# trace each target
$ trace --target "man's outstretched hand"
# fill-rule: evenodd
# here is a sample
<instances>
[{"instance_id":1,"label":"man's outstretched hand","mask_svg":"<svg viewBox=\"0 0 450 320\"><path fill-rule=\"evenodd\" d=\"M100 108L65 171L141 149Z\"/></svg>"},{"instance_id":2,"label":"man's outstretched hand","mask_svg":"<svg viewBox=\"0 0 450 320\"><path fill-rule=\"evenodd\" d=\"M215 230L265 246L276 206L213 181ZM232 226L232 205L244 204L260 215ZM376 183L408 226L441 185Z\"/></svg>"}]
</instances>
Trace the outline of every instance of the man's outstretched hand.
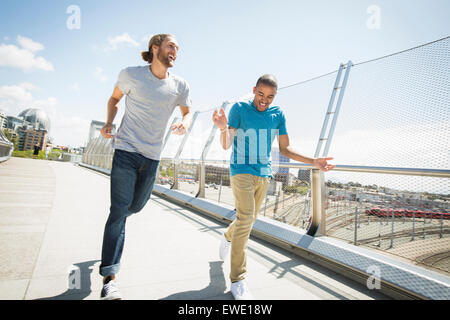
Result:
<instances>
[{"instance_id":1,"label":"man's outstretched hand","mask_svg":"<svg viewBox=\"0 0 450 320\"><path fill-rule=\"evenodd\" d=\"M314 161L313 165L317 168L321 170L326 172L333 169L335 166L336 165L328 164L327 160L333 160L333 157L329 157L327 158L318 158L314 159Z\"/></svg>"}]
</instances>

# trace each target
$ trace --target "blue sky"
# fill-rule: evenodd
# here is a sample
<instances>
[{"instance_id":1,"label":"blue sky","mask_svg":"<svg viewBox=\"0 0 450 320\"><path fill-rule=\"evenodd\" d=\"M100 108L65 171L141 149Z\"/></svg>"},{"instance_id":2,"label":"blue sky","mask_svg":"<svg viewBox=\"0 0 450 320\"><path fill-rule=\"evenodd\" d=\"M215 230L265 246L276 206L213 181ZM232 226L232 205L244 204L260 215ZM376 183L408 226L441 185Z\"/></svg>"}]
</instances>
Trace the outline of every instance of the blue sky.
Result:
<instances>
[{"instance_id":1,"label":"blue sky","mask_svg":"<svg viewBox=\"0 0 450 320\"><path fill-rule=\"evenodd\" d=\"M223 100L241 96L250 91L256 80L262 73L276 74L281 87L337 69L340 62L360 62L448 36L450 32L449 12L450 4L449 0L415 1L346 0L342 1L203 1L199 0L183 1L22 1L1 0L0 6L0 108L15 116L24 108L37 106L46 109L52 119L52 136L57 144L76 146L84 145L87 139L90 120L105 120L106 104L120 70L125 67L144 64L139 53L146 49L150 35L158 33L171 33L176 35L180 45L179 56L172 71L189 81L194 107L201 110L220 105ZM66 23L71 14L65 12L70 5L77 5L81 11L80 29L68 30ZM380 9L380 29L370 29L366 24L371 15L366 11L373 4ZM115 121L118 125L124 106L122 102L122 109ZM325 114L326 104L321 112Z\"/></svg>"}]
</instances>

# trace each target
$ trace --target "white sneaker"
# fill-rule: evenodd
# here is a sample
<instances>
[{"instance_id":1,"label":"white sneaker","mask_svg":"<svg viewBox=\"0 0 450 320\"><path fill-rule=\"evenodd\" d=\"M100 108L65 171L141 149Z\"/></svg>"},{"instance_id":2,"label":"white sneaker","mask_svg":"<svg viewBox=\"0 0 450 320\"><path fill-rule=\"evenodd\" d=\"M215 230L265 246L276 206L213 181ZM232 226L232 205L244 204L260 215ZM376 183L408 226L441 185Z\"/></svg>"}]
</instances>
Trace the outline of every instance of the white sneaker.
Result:
<instances>
[{"instance_id":1,"label":"white sneaker","mask_svg":"<svg viewBox=\"0 0 450 320\"><path fill-rule=\"evenodd\" d=\"M220 246L219 251L219 255L220 259L224 261L225 260L228 258L230 251L231 246L231 242L227 241L224 235L225 234L222 234Z\"/></svg>"},{"instance_id":2,"label":"white sneaker","mask_svg":"<svg viewBox=\"0 0 450 320\"><path fill-rule=\"evenodd\" d=\"M250 292L247 285L245 280L241 280L236 282L231 283L231 292L235 299L236 300L254 300L253 296Z\"/></svg>"},{"instance_id":3,"label":"white sneaker","mask_svg":"<svg viewBox=\"0 0 450 320\"><path fill-rule=\"evenodd\" d=\"M104 284L101 293L101 299L104 300L121 300L122 296L119 290L117 282L115 280L111 280L106 284Z\"/></svg>"}]
</instances>

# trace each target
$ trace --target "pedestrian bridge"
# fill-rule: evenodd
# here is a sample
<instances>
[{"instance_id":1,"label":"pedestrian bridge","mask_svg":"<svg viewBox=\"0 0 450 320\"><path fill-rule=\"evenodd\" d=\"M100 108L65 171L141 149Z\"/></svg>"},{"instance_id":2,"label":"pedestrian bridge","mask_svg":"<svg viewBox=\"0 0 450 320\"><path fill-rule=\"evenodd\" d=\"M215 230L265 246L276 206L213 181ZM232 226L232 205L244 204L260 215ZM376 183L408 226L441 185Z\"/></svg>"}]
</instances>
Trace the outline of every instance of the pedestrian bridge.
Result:
<instances>
[{"instance_id":1,"label":"pedestrian bridge","mask_svg":"<svg viewBox=\"0 0 450 320\"><path fill-rule=\"evenodd\" d=\"M450 299L450 235L449 104L450 36L417 47L363 62L341 64L337 70L278 89L276 101L285 114L291 145L304 154L316 157L334 157L337 167L325 174L308 165L290 162L275 148L272 152L274 178L253 229L248 251L248 281L257 299L384 299L393 298ZM109 211L109 176L113 154L111 139L94 138L85 146L80 164L11 158L13 144L0 134L0 166L0 241L0 299L98 299L101 282L98 269L104 225ZM126 299L232 299L229 289L229 264L218 260L219 236L236 214L229 179L230 150L221 149L217 127L210 121L215 108L194 112L191 126L184 136L172 135L167 126L154 195L143 211L128 220L125 247L119 281ZM221 106L227 112L240 97L224 101ZM62 161L80 161L67 153ZM168 124L179 120L175 112Z\"/></svg>"},{"instance_id":2,"label":"pedestrian bridge","mask_svg":"<svg viewBox=\"0 0 450 320\"><path fill-rule=\"evenodd\" d=\"M0 164L0 237L3 244L0 249L0 299L99 299L102 279L98 272L103 232L109 209L109 176L74 163L14 158ZM127 220L126 238L121 270L118 277L125 299L230 299L229 262L221 262L218 257L219 238L230 219L219 219L232 207L214 205L211 201L208 210L216 210L216 215L209 215L205 205L181 206L176 198L168 199L169 190L158 184L151 199L143 210ZM366 276L318 253L321 247L330 249L333 245L348 246L343 242L321 243L305 234L282 241L273 241L269 229L264 237L264 228L269 228L269 221L262 216L255 225L255 233L251 236L248 249L248 282L256 299L319 299L360 300L422 297L440 299L449 299L450 277L415 266L403 264L402 268L410 268L408 273L398 273L425 286L423 291L410 292L410 288L400 288L383 280L384 265L378 265L381 269L381 284L377 287L376 279L369 279L370 273ZM360 252L358 256L347 255L358 263L364 264L375 259ZM392 264L388 272L396 272ZM283 231L288 238L288 231L297 231L293 229ZM304 250L307 242L311 251ZM288 244L297 240L297 246ZM189 194L184 193L184 202ZM271 228L279 227L276 223Z\"/></svg>"}]
</instances>

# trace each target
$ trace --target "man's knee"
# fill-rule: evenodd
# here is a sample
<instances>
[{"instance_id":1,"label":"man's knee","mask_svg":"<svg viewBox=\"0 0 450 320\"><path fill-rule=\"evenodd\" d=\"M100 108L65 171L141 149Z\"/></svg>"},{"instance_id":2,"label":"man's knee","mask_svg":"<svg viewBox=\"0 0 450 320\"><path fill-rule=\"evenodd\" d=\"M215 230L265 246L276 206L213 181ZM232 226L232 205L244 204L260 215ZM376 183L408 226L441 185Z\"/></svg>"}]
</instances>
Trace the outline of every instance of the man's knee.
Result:
<instances>
[{"instance_id":1,"label":"man's knee","mask_svg":"<svg viewBox=\"0 0 450 320\"><path fill-rule=\"evenodd\" d=\"M130 206L127 213L127 216L130 216L139 212L142 210L142 207L140 207Z\"/></svg>"},{"instance_id":2,"label":"man's knee","mask_svg":"<svg viewBox=\"0 0 450 320\"><path fill-rule=\"evenodd\" d=\"M144 208L149 199L149 197L147 200L142 202L132 203L128 210L129 214L129 215L138 213L139 212Z\"/></svg>"}]
</instances>

